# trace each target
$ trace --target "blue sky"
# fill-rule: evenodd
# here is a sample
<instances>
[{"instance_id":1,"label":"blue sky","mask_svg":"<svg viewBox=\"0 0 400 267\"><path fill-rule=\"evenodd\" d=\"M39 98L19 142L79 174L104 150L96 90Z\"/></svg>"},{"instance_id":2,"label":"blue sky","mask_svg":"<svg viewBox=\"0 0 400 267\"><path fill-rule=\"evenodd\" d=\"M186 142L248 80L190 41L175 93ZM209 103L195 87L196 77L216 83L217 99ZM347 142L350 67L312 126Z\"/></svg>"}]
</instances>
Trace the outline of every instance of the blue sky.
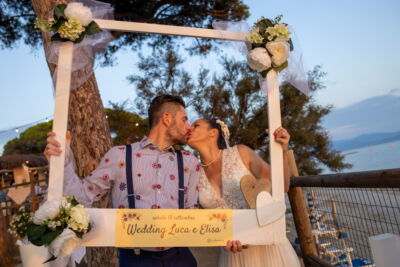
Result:
<instances>
[{"instance_id":1,"label":"blue sky","mask_svg":"<svg viewBox=\"0 0 400 267\"><path fill-rule=\"evenodd\" d=\"M285 22L293 27L299 40L306 66L309 70L316 65L321 65L328 74L325 81L327 88L316 95L316 102L322 104L332 104L338 108L346 106L372 96L387 94L392 88L400 88L399 61L400 31L400 0L390 0L375 1L367 0L345 0L325 1L318 0L282 1L245 1L250 7L251 17L247 20L251 24L261 16L274 17L279 14L283 14ZM0 131L42 119L52 114L54 106L51 80L41 49L33 52L23 45L11 50L0 50ZM103 101L107 105L108 101L120 102L136 96L125 77L135 72L136 56L127 49L118 53L118 63L115 67L96 68L96 73ZM203 62L203 64L212 68L218 68L214 62ZM192 58L189 62L196 62L199 58Z\"/></svg>"}]
</instances>

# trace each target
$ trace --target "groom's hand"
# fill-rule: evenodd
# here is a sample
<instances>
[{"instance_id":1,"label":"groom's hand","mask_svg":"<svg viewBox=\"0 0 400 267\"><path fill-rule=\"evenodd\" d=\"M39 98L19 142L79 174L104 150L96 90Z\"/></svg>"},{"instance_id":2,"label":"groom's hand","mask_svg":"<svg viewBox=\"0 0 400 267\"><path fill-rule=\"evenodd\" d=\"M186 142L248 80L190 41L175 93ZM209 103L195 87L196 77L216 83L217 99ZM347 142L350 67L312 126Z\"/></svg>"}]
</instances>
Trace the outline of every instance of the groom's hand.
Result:
<instances>
[{"instance_id":1,"label":"groom's hand","mask_svg":"<svg viewBox=\"0 0 400 267\"><path fill-rule=\"evenodd\" d=\"M47 144L44 152L43 153L49 162L51 156L60 156L62 151L61 145L56 139L56 134L53 132L49 132L47 136ZM71 135L72 134L68 131L67 130L66 137L66 152L68 153L70 149ZM66 157L68 156L67 154Z\"/></svg>"}]
</instances>

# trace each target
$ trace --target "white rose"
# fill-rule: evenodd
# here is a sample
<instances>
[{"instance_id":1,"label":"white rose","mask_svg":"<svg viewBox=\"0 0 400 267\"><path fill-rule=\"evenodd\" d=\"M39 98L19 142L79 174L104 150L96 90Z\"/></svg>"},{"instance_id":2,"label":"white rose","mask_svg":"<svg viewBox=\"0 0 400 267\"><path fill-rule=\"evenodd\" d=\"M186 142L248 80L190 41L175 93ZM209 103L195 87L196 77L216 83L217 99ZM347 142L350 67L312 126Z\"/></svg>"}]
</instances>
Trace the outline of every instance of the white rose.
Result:
<instances>
[{"instance_id":1,"label":"white rose","mask_svg":"<svg viewBox=\"0 0 400 267\"><path fill-rule=\"evenodd\" d=\"M257 47L250 51L249 55L248 56L248 64L250 68L259 72L266 70L271 67L271 59L266 49L262 47Z\"/></svg>"},{"instance_id":2,"label":"white rose","mask_svg":"<svg viewBox=\"0 0 400 267\"><path fill-rule=\"evenodd\" d=\"M268 50L272 55L272 61L274 65L278 67L280 66L288 60L290 48L288 43L284 41L274 41L272 42L268 42L266 46Z\"/></svg>"},{"instance_id":3,"label":"white rose","mask_svg":"<svg viewBox=\"0 0 400 267\"><path fill-rule=\"evenodd\" d=\"M38 225L42 224L46 220L55 218L58 214L60 209L61 204L61 200L59 199L53 199L55 200L47 201L42 205L40 207L35 213L33 217L33 222Z\"/></svg>"},{"instance_id":4,"label":"white rose","mask_svg":"<svg viewBox=\"0 0 400 267\"><path fill-rule=\"evenodd\" d=\"M71 230L67 228L63 230L63 231L57 238L52 241L49 247L51 253L56 257L60 256L63 257L70 255L74 251L76 247L80 246L81 242L81 241L72 230Z\"/></svg>"},{"instance_id":5,"label":"white rose","mask_svg":"<svg viewBox=\"0 0 400 267\"><path fill-rule=\"evenodd\" d=\"M68 4L64 11L65 16L69 18L74 18L80 21L80 23L84 26L86 26L93 20L92 17L91 9L85 6L81 3L75 2Z\"/></svg>"},{"instance_id":6,"label":"white rose","mask_svg":"<svg viewBox=\"0 0 400 267\"><path fill-rule=\"evenodd\" d=\"M89 222L90 217L84 206L83 206L79 204L71 209L71 213L70 215L71 217L68 222L68 227L76 231L83 232L85 233L88 228Z\"/></svg>"}]
</instances>

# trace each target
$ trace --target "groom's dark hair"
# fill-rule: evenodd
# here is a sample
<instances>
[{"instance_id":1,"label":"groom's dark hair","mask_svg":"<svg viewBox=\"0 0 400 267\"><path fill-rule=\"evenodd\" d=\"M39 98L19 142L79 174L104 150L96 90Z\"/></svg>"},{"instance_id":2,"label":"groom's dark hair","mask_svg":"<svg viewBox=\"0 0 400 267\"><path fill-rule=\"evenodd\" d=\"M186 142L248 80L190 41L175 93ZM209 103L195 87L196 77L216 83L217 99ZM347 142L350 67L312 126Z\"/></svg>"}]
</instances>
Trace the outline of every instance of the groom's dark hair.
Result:
<instances>
[{"instance_id":1,"label":"groom's dark hair","mask_svg":"<svg viewBox=\"0 0 400 267\"><path fill-rule=\"evenodd\" d=\"M217 129L219 134L218 133L217 145L219 149L226 149L227 147L227 146L223 132L220 124L218 122L217 124L217 119L213 118L214 119L205 119L205 120L209 125L210 129Z\"/></svg>"},{"instance_id":2,"label":"groom's dark hair","mask_svg":"<svg viewBox=\"0 0 400 267\"><path fill-rule=\"evenodd\" d=\"M185 109L186 107L184 100L179 96L170 95L166 94L162 94L164 95L159 95L152 100L148 110L148 117L150 129L156 125L157 125L160 120L162 116L163 112L168 112L175 116L176 112L179 109L176 107L183 106Z\"/></svg>"}]
</instances>

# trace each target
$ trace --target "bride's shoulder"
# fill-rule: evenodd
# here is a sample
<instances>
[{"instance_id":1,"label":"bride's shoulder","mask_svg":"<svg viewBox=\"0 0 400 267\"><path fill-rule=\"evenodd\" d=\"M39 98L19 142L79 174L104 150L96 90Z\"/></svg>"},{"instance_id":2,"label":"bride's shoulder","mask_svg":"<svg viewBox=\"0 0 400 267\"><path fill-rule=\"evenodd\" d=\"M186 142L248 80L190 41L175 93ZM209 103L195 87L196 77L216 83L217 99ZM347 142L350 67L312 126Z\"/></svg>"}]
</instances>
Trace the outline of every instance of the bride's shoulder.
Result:
<instances>
[{"instance_id":1,"label":"bride's shoulder","mask_svg":"<svg viewBox=\"0 0 400 267\"><path fill-rule=\"evenodd\" d=\"M239 144L235 146L241 156L243 155L241 154L245 155L249 154L252 150L247 146L243 144Z\"/></svg>"},{"instance_id":2,"label":"bride's shoulder","mask_svg":"<svg viewBox=\"0 0 400 267\"><path fill-rule=\"evenodd\" d=\"M245 165L248 166L249 161L250 161L252 150L252 149L247 146L242 144L239 144L232 148L236 149L240 157Z\"/></svg>"}]
</instances>

